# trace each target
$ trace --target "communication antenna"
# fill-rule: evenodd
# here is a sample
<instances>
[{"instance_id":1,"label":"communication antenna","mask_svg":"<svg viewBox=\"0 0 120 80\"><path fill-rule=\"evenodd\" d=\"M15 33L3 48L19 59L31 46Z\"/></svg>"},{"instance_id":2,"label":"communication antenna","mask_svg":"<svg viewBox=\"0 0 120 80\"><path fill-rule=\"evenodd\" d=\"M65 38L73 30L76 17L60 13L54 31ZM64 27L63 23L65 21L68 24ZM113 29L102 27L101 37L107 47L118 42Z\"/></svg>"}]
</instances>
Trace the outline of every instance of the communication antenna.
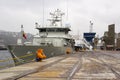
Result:
<instances>
[{"instance_id":1,"label":"communication antenna","mask_svg":"<svg viewBox=\"0 0 120 80\"><path fill-rule=\"evenodd\" d=\"M71 27L70 23L69 22L69 13L68 4L68 0L66 0L66 22L65 26L67 27Z\"/></svg>"},{"instance_id":2,"label":"communication antenna","mask_svg":"<svg viewBox=\"0 0 120 80\"><path fill-rule=\"evenodd\" d=\"M66 4L67 12L67 22L68 20L68 0L66 0Z\"/></svg>"},{"instance_id":3,"label":"communication antenna","mask_svg":"<svg viewBox=\"0 0 120 80\"><path fill-rule=\"evenodd\" d=\"M90 20L90 33L94 32L93 31L93 24Z\"/></svg>"}]
</instances>

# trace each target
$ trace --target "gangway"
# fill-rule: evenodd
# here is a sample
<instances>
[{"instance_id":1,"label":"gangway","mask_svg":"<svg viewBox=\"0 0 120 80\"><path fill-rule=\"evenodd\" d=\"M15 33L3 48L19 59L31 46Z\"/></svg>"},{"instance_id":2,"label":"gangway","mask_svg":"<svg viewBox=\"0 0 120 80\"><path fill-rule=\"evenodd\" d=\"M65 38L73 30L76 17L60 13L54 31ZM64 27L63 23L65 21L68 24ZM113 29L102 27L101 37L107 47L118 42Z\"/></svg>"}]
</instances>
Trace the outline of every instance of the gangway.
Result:
<instances>
[{"instance_id":1,"label":"gangway","mask_svg":"<svg viewBox=\"0 0 120 80\"><path fill-rule=\"evenodd\" d=\"M84 39L75 40L75 48L82 49L91 50L91 46L93 46L83 38Z\"/></svg>"}]
</instances>

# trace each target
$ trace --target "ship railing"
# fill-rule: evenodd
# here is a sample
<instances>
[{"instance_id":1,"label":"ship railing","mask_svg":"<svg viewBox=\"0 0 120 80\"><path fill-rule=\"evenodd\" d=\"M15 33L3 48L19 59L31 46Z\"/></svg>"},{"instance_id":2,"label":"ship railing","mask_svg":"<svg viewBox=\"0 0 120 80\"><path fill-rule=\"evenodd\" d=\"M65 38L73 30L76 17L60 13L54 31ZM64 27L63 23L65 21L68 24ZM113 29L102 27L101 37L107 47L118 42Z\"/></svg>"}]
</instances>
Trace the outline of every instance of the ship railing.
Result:
<instances>
[{"instance_id":1,"label":"ship railing","mask_svg":"<svg viewBox=\"0 0 120 80\"><path fill-rule=\"evenodd\" d=\"M30 54L25 55L15 58L9 58L2 60L0 60L0 64L3 63L7 62L7 63L11 61L11 60L15 60L13 61L18 60L18 58L22 60L23 61L25 61L21 59L23 58L27 58L30 57L34 55L33 53L28 53ZM16 65L24 63L24 62L19 61L14 63L4 65L0 65L0 69L8 68L9 67L13 67L13 65ZM28 62L32 62L36 60L35 59L26 61L28 64Z\"/></svg>"}]
</instances>

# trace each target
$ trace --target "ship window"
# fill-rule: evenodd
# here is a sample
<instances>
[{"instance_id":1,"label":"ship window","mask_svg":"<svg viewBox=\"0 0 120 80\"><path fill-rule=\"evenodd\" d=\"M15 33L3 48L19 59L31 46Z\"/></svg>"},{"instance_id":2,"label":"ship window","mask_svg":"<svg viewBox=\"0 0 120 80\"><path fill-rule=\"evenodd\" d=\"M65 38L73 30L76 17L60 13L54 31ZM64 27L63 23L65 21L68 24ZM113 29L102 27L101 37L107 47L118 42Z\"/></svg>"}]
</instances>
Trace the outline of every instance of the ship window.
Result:
<instances>
[{"instance_id":1,"label":"ship window","mask_svg":"<svg viewBox=\"0 0 120 80\"><path fill-rule=\"evenodd\" d=\"M38 31L43 32L55 32L57 30L53 29L41 29Z\"/></svg>"},{"instance_id":2,"label":"ship window","mask_svg":"<svg viewBox=\"0 0 120 80\"><path fill-rule=\"evenodd\" d=\"M65 29L56 29L57 32L65 32Z\"/></svg>"},{"instance_id":3,"label":"ship window","mask_svg":"<svg viewBox=\"0 0 120 80\"><path fill-rule=\"evenodd\" d=\"M38 31L42 32L46 32L46 29L41 29Z\"/></svg>"},{"instance_id":4,"label":"ship window","mask_svg":"<svg viewBox=\"0 0 120 80\"><path fill-rule=\"evenodd\" d=\"M63 32L68 33L68 30L63 28L48 28L46 29L40 29L39 32Z\"/></svg>"},{"instance_id":5,"label":"ship window","mask_svg":"<svg viewBox=\"0 0 120 80\"><path fill-rule=\"evenodd\" d=\"M47 29L47 32L55 32L57 30L53 29Z\"/></svg>"}]
</instances>

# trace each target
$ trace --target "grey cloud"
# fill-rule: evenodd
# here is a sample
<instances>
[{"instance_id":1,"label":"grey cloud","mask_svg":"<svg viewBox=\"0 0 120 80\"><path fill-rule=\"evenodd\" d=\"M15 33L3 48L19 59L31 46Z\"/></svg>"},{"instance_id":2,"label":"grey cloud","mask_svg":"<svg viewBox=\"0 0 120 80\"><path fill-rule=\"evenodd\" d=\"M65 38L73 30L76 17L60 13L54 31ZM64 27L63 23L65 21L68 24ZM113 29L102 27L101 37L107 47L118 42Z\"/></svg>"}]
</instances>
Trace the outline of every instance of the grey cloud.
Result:
<instances>
[{"instance_id":1,"label":"grey cloud","mask_svg":"<svg viewBox=\"0 0 120 80\"><path fill-rule=\"evenodd\" d=\"M79 29L80 33L89 31L89 22L91 19L94 23L94 31L99 33L100 35L105 31L103 30L107 30L107 25L114 23L116 24L116 31L119 32L120 32L120 27L119 29L120 23L119 25L120 19L120 13L119 9L120 5L120 0L49 0L44 0L45 18L44 16L45 20L48 18L49 18L49 12L54 10L58 8L59 8L66 13L67 9L67 5L68 3L68 11L69 21L71 24L73 31L73 33L77 34L77 31L75 30ZM0 29L4 30L6 29L5 27L12 31L19 31L18 28L21 24L25 25L25 30L28 32L34 32L34 23L36 22L40 22L38 23L42 24L43 12L43 0L0 0ZM69 2L67 3L66 1L67 1Z\"/></svg>"}]
</instances>

